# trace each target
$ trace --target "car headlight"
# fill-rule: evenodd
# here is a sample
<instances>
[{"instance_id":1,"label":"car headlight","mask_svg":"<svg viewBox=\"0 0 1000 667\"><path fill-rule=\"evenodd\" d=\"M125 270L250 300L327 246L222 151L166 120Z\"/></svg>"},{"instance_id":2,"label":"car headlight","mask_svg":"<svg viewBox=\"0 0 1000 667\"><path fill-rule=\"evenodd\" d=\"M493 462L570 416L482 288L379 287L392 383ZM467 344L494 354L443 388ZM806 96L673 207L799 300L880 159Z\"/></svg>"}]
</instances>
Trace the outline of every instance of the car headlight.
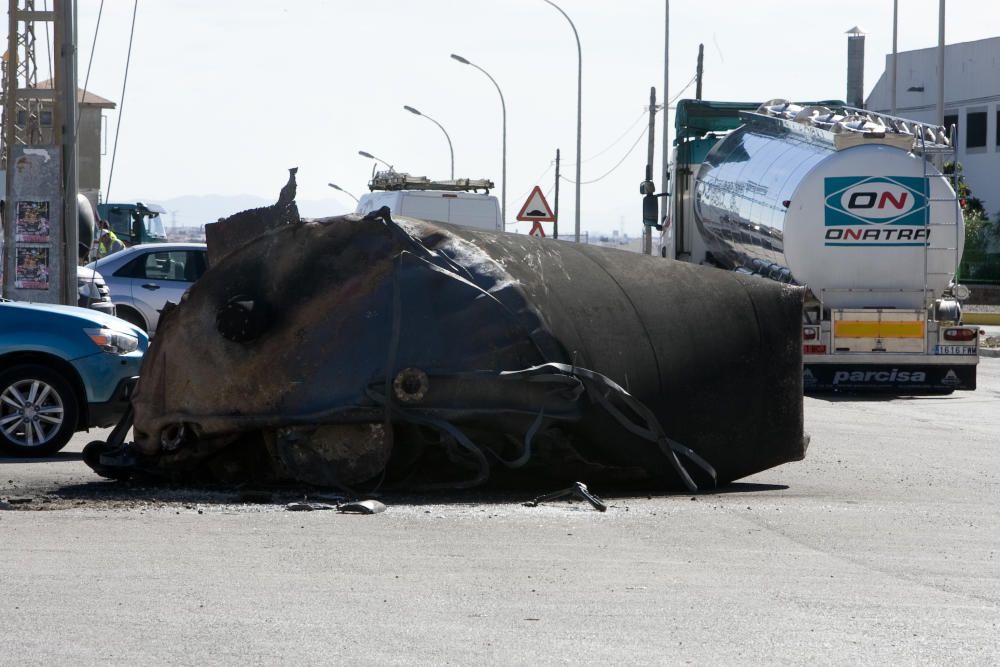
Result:
<instances>
[{"instance_id":1,"label":"car headlight","mask_svg":"<svg viewBox=\"0 0 1000 667\"><path fill-rule=\"evenodd\" d=\"M97 329L85 329L84 331L98 347L107 352L120 355L128 354L138 349L139 342L136 336L116 330L105 328Z\"/></svg>"}]
</instances>

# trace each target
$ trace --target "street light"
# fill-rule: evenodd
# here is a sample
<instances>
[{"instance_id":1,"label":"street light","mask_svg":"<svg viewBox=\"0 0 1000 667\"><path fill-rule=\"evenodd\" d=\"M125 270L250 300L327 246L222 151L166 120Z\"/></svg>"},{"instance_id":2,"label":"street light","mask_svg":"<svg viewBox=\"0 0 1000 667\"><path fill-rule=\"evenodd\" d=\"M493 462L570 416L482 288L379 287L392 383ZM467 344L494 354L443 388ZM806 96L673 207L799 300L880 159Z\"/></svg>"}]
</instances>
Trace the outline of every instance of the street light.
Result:
<instances>
[{"instance_id":1,"label":"street light","mask_svg":"<svg viewBox=\"0 0 1000 667\"><path fill-rule=\"evenodd\" d=\"M506 110L504 98L501 89L495 80L487 71L459 55L451 54L451 58L463 64L469 65L480 71L489 78L496 88L500 97L502 112L502 193L501 210L502 224L506 225Z\"/></svg>"},{"instance_id":2,"label":"street light","mask_svg":"<svg viewBox=\"0 0 1000 667\"><path fill-rule=\"evenodd\" d=\"M439 122L427 115L422 113L414 107L404 105L404 110L419 116L421 116L429 120L439 127L444 134L447 140L450 152L451 170L451 180L454 180L454 155L452 143L450 137L444 127Z\"/></svg>"},{"instance_id":3,"label":"street light","mask_svg":"<svg viewBox=\"0 0 1000 667\"><path fill-rule=\"evenodd\" d=\"M336 190L344 193L351 197L357 203L359 203L359 199L354 195L350 192L331 182L332 183L328 183L328 186Z\"/></svg>"},{"instance_id":4,"label":"street light","mask_svg":"<svg viewBox=\"0 0 1000 667\"><path fill-rule=\"evenodd\" d=\"M572 28L578 49L578 79L577 114L576 175L575 206L575 240L578 244L580 240L580 210L581 188L581 131L582 109L582 51L578 34L574 24L567 14L557 5L550 0L542 0L552 6L564 16Z\"/></svg>"},{"instance_id":5,"label":"street light","mask_svg":"<svg viewBox=\"0 0 1000 667\"><path fill-rule=\"evenodd\" d=\"M387 162L377 157L372 154L362 150L359 150L358 152L360 156L380 162L388 167L390 171L395 171L393 166Z\"/></svg>"}]
</instances>

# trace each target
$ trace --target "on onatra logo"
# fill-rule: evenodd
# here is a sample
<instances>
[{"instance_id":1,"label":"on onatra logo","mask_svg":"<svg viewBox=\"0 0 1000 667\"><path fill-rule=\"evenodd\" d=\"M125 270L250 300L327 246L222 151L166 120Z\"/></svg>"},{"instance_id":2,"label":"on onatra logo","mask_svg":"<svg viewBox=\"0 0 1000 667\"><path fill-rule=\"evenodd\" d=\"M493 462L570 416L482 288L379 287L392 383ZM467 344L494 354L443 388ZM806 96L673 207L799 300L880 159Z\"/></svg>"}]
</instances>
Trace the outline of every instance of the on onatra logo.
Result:
<instances>
[{"instance_id":1,"label":"on onatra logo","mask_svg":"<svg viewBox=\"0 0 1000 667\"><path fill-rule=\"evenodd\" d=\"M922 177L892 177L871 176L867 177L827 177L824 183L825 205L825 246L920 246L928 244L930 230L926 224L928 200L926 179Z\"/></svg>"}]
</instances>

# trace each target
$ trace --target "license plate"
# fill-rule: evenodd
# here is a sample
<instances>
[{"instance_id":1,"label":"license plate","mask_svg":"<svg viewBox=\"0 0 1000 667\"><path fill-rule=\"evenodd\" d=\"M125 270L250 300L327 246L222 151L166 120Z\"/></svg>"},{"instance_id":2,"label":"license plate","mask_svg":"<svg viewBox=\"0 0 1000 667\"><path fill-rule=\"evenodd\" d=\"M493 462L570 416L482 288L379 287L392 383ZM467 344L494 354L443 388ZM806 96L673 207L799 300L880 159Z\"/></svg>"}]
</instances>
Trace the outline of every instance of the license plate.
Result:
<instances>
[{"instance_id":1,"label":"license plate","mask_svg":"<svg viewBox=\"0 0 1000 667\"><path fill-rule=\"evenodd\" d=\"M947 345L935 345L935 354L940 355L975 355L977 351L975 346Z\"/></svg>"}]
</instances>

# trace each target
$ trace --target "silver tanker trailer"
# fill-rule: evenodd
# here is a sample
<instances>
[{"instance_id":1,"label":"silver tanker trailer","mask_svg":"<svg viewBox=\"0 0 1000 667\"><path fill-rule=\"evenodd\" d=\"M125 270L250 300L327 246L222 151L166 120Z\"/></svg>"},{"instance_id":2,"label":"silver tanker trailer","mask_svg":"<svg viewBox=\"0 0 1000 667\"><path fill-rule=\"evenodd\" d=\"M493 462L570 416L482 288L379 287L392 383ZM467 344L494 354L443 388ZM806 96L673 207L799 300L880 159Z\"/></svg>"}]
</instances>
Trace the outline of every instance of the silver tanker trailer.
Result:
<instances>
[{"instance_id":1,"label":"silver tanker trailer","mask_svg":"<svg viewBox=\"0 0 1000 667\"><path fill-rule=\"evenodd\" d=\"M777 99L761 105L683 100L678 106L670 201L661 244L662 256L760 275L808 288L802 328L804 390L858 390L881 389L914 393L975 389L978 358L978 328L961 324L961 302L969 291L954 282L964 243L964 224L953 178L941 172L944 160L954 152L944 128L828 103L801 106Z\"/></svg>"}]
</instances>

